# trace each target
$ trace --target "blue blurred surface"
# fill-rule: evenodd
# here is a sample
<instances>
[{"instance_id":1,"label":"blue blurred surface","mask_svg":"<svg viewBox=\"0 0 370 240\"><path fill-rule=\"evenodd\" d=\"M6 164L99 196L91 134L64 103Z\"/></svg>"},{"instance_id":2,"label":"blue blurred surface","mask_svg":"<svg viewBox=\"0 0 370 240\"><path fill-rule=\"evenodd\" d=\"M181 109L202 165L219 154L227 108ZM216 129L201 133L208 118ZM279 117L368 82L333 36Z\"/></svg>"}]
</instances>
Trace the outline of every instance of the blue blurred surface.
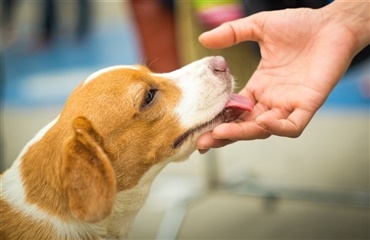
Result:
<instances>
[{"instance_id":1,"label":"blue blurred surface","mask_svg":"<svg viewBox=\"0 0 370 240\"><path fill-rule=\"evenodd\" d=\"M338 110L342 109L346 110L357 109L368 111L369 110L370 96L370 83L369 85L370 77L370 62L368 58L366 61L361 63L357 66L355 66L347 71L345 75L329 96L323 107L323 110L328 109L333 109L333 108Z\"/></svg>"},{"instance_id":2,"label":"blue blurred surface","mask_svg":"<svg viewBox=\"0 0 370 240\"><path fill-rule=\"evenodd\" d=\"M118 26L111 25L98 28L90 32L86 38L78 42L74 39L62 38L58 38L47 47L34 51L30 50L27 42L21 41L16 43L3 52L5 85L4 98L4 102L6 106L17 107L32 107L48 105L62 105L71 91L75 87L85 78L90 74L99 69L113 65L122 65L135 64L139 63L137 40L136 42L134 31L130 25L120 23Z\"/></svg>"}]
</instances>

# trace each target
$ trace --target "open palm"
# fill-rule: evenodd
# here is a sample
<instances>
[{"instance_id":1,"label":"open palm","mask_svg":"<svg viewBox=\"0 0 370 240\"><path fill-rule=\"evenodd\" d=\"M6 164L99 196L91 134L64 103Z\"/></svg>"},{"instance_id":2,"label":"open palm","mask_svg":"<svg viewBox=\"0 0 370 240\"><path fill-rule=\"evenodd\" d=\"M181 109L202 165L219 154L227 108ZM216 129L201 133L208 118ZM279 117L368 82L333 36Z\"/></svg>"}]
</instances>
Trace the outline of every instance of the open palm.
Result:
<instances>
[{"instance_id":1,"label":"open palm","mask_svg":"<svg viewBox=\"0 0 370 240\"><path fill-rule=\"evenodd\" d=\"M227 47L248 40L259 42L261 54L261 61L245 88L239 93L254 101L255 106L252 112L243 114L235 122L222 124L216 127L212 133L208 133L200 137L197 144L199 149L207 149L211 147L220 147L237 140L243 140L265 138L274 135L296 137L301 134L315 113L322 105L329 94L345 72L354 54L356 40L351 30L340 24L325 17L323 10L301 9L264 12L242 19L227 23L211 32L203 34L200 38L201 43L207 47L214 48Z\"/></svg>"}]
</instances>

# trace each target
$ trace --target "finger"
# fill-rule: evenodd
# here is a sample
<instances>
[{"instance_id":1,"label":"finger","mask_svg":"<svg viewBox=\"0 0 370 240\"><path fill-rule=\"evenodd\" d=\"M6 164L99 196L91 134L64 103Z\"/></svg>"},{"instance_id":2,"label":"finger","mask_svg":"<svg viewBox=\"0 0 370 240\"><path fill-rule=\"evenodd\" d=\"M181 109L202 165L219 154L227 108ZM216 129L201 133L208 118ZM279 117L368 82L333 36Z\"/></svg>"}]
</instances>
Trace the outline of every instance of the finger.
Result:
<instances>
[{"instance_id":1,"label":"finger","mask_svg":"<svg viewBox=\"0 0 370 240\"><path fill-rule=\"evenodd\" d=\"M204 153L209 150L207 149L214 148L219 148L228 145L235 141L224 139L217 139L213 138L212 133L213 132L207 132L199 137L196 144L198 149L200 153Z\"/></svg>"},{"instance_id":2,"label":"finger","mask_svg":"<svg viewBox=\"0 0 370 240\"><path fill-rule=\"evenodd\" d=\"M271 133L253 121L248 121L246 122L241 122L237 123L237 122L221 124L216 127L212 132L213 138L218 139L227 139L235 141L240 140L266 139L267 138L271 136Z\"/></svg>"},{"instance_id":3,"label":"finger","mask_svg":"<svg viewBox=\"0 0 370 240\"><path fill-rule=\"evenodd\" d=\"M274 135L290 137L295 138L300 136L305 128L308 124L313 115L313 114L305 110L301 109L297 109L290 113L288 117L277 117L276 112L272 111L268 111L262 114L255 119L258 125L259 125L267 131Z\"/></svg>"},{"instance_id":4,"label":"finger","mask_svg":"<svg viewBox=\"0 0 370 240\"><path fill-rule=\"evenodd\" d=\"M258 41L260 34L260 30L256 21L261 14L257 14L249 17L244 18L233 21L227 22L223 24L216 28L204 33L199 36L199 40L201 44L208 48L225 48L239 43L243 41Z\"/></svg>"}]
</instances>

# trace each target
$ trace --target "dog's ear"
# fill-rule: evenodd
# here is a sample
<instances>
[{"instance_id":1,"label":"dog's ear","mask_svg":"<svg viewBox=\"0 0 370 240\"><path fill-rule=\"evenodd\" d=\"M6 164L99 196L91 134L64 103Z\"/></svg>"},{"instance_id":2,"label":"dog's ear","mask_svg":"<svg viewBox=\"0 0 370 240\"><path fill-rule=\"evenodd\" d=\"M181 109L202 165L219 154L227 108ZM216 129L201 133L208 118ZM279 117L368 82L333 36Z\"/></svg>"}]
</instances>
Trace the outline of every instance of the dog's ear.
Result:
<instances>
[{"instance_id":1,"label":"dog's ear","mask_svg":"<svg viewBox=\"0 0 370 240\"><path fill-rule=\"evenodd\" d=\"M116 193L116 177L113 168L107 155L103 147L103 142L102 138L94 129L88 119L81 117L77 117L73 122L74 137L66 144L64 166L64 186L67 192L70 210L73 216L80 220L88 222L95 222L103 219L109 215L112 209Z\"/></svg>"}]
</instances>

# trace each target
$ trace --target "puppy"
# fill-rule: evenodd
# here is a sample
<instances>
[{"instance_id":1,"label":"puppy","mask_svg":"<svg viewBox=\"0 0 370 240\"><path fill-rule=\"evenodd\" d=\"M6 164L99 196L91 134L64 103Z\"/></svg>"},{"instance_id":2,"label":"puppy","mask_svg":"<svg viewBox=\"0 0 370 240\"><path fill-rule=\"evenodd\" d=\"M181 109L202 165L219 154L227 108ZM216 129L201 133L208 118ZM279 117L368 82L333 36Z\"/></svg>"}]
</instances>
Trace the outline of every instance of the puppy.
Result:
<instances>
[{"instance_id":1,"label":"puppy","mask_svg":"<svg viewBox=\"0 0 370 240\"><path fill-rule=\"evenodd\" d=\"M243 112L251 110L252 104L238 95L232 94L233 78L230 73L225 59L221 57L206 57L171 73L157 74L153 73L143 66L115 66L100 70L87 78L72 92L59 116L44 128L28 143L10 168L1 175L0 221L0 239L126 239L137 213L147 198L151 184L156 176L168 163L186 159L195 149L195 142L199 135L214 128L219 123L233 120Z\"/></svg>"}]
</instances>

